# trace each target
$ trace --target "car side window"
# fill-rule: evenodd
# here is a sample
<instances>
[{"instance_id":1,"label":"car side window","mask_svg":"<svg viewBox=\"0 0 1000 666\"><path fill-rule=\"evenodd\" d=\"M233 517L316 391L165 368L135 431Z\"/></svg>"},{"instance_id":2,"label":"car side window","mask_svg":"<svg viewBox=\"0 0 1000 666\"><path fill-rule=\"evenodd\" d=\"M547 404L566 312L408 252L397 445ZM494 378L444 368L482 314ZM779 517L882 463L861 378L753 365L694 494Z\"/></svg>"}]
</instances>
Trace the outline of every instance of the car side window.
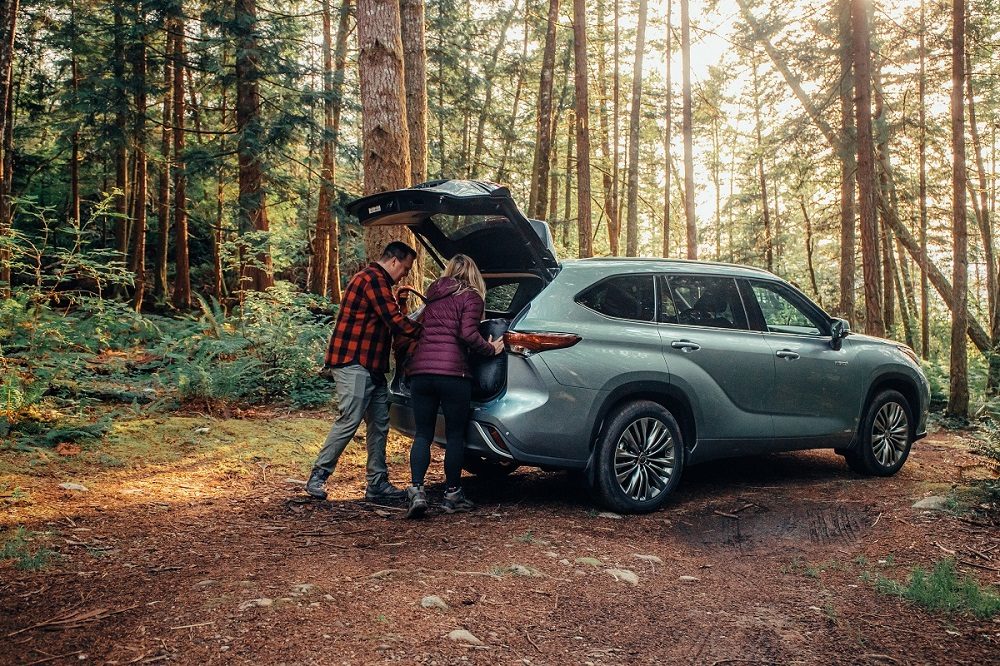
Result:
<instances>
[{"instance_id":1,"label":"car side window","mask_svg":"<svg viewBox=\"0 0 1000 666\"><path fill-rule=\"evenodd\" d=\"M653 277L648 275L622 275L605 280L585 291L576 299L578 303L609 317L642 321L653 321L655 312L654 300Z\"/></svg>"},{"instance_id":2,"label":"car side window","mask_svg":"<svg viewBox=\"0 0 1000 666\"><path fill-rule=\"evenodd\" d=\"M662 320L670 323L732 329L748 329L747 318L735 280L728 278L709 276L682 276L661 276L661 296Z\"/></svg>"},{"instance_id":3,"label":"car side window","mask_svg":"<svg viewBox=\"0 0 1000 666\"><path fill-rule=\"evenodd\" d=\"M761 282L751 281L751 288L760 308L768 332L802 335L819 336L827 335L824 324L799 304L795 302L794 296L783 292L787 291L779 285Z\"/></svg>"}]
</instances>

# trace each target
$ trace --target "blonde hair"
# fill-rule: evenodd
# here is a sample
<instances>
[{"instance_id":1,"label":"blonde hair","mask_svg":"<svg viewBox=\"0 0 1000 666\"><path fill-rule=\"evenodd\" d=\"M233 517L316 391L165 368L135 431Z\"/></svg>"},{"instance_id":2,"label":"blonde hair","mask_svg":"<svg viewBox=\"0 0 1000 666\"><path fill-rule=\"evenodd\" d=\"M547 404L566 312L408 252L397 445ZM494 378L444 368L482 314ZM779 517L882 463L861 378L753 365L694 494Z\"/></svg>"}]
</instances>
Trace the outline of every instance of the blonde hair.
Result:
<instances>
[{"instance_id":1,"label":"blonde hair","mask_svg":"<svg viewBox=\"0 0 1000 666\"><path fill-rule=\"evenodd\" d=\"M442 277L449 277L454 279L460 283L460 291L467 289L471 289L476 292L485 299L486 287L482 276L476 264L469 256L462 254L456 254L450 260L442 273Z\"/></svg>"}]
</instances>

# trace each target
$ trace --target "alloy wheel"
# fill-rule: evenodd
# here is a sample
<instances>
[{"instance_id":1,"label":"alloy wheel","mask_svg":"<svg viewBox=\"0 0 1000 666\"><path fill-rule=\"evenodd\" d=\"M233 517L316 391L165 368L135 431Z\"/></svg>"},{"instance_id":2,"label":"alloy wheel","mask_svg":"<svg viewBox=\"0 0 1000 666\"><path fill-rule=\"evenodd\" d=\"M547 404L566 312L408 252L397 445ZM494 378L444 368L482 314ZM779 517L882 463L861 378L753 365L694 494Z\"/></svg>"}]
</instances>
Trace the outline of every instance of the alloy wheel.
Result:
<instances>
[{"instance_id":1,"label":"alloy wheel","mask_svg":"<svg viewBox=\"0 0 1000 666\"><path fill-rule=\"evenodd\" d=\"M634 421L624 429L616 445L614 457L614 469L618 485L625 494L632 499L640 502L650 500L664 491L673 472L675 463L674 441L666 425L656 418L644 417Z\"/></svg>"},{"instance_id":2,"label":"alloy wheel","mask_svg":"<svg viewBox=\"0 0 1000 666\"><path fill-rule=\"evenodd\" d=\"M871 443L874 456L877 462L882 466L889 467L895 465L906 452L909 434L909 426L907 416L902 406L895 402L888 402L881 407L876 414L872 424Z\"/></svg>"}]
</instances>

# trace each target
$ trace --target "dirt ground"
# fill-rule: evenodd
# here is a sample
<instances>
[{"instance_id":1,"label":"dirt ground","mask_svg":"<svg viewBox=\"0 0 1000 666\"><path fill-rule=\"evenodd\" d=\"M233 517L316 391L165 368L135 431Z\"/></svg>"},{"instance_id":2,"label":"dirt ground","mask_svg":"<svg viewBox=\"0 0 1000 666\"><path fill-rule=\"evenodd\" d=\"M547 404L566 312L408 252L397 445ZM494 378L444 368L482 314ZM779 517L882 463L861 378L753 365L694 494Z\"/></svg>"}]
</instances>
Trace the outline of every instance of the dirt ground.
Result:
<instances>
[{"instance_id":1,"label":"dirt ground","mask_svg":"<svg viewBox=\"0 0 1000 666\"><path fill-rule=\"evenodd\" d=\"M674 662L689 664L795 664L998 663L1000 621L933 613L874 589L877 575L903 581L912 567L954 556L960 570L984 584L1000 584L1000 530L995 516L911 508L916 499L948 493L981 471L954 434L936 434L918 443L900 475L884 480L855 476L833 452L794 453L707 464L686 470L679 490L664 509L651 515L621 517L602 513L569 475L523 469L499 484L467 479L467 493L480 506L471 514L450 516L434 510L422 521L404 521L401 508L362 502L363 459L347 458L332 481L330 502L308 501L300 483L309 462L291 465L243 455L237 468L210 456L189 455L156 464L79 468L73 476L87 491L59 488L68 479L58 469L6 475L6 504L0 504L0 527L25 526L37 547L45 545L59 554L34 573L0 563L0 664L156 663L360 664L394 662L430 664L618 664ZM392 474L397 484L406 482L404 441L393 439ZM439 451L433 465L432 504L442 499ZM279 431L295 429L294 417L259 422ZM479 644L454 640L454 630L467 630ZM314 450L304 447L299 461L309 461ZM6 452L8 471L21 463Z\"/></svg>"}]
</instances>

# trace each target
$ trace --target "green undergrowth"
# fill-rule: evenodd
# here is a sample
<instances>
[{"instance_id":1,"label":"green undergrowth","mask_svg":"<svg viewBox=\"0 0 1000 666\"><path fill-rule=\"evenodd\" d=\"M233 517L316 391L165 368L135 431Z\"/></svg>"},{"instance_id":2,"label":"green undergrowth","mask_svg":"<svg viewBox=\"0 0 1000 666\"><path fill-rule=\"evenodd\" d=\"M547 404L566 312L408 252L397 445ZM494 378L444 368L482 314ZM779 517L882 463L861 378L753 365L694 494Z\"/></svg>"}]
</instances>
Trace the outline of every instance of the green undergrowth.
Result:
<instances>
[{"instance_id":1,"label":"green undergrowth","mask_svg":"<svg viewBox=\"0 0 1000 666\"><path fill-rule=\"evenodd\" d=\"M38 540L41 534L26 530L23 526L18 526L0 537L0 561L11 562L17 570L36 571L44 568L52 558L58 556L55 552L42 546L36 546L34 542Z\"/></svg>"},{"instance_id":2,"label":"green undergrowth","mask_svg":"<svg viewBox=\"0 0 1000 666\"><path fill-rule=\"evenodd\" d=\"M1000 590L991 585L980 585L972 576L960 576L956 569L954 560L946 559L937 562L930 571L920 567L914 567L905 582L899 582L879 574L874 577L875 589L881 593L902 598L931 611L962 615L971 615L979 619L988 620L1000 614Z\"/></svg>"}]
</instances>

